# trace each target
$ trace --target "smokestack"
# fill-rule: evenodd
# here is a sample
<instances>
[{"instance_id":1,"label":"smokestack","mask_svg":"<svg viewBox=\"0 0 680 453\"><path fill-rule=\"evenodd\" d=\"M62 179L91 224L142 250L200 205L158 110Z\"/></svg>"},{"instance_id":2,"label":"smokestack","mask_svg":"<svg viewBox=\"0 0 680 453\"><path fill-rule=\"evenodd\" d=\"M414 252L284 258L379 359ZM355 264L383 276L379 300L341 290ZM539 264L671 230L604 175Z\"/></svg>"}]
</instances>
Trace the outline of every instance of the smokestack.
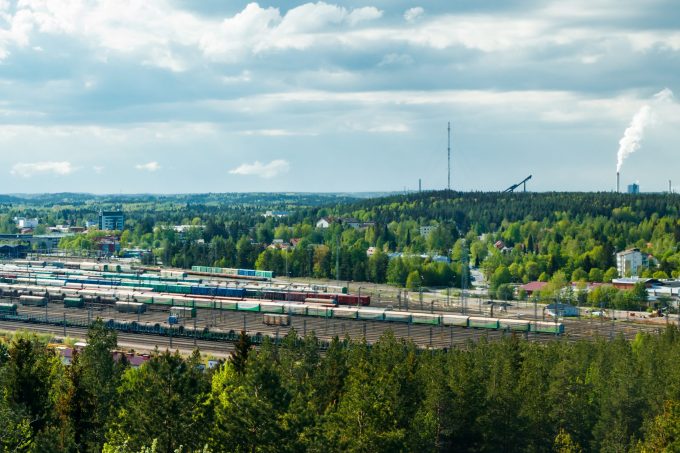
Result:
<instances>
[{"instance_id":1,"label":"smokestack","mask_svg":"<svg viewBox=\"0 0 680 453\"><path fill-rule=\"evenodd\" d=\"M669 178L669 194L673 193L672 192L672 182Z\"/></svg>"},{"instance_id":2,"label":"smokestack","mask_svg":"<svg viewBox=\"0 0 680 453\"><path fill-rule=\"evenodd\" d=\"M616 192L619 193L620 191L620 173L617 171L616 175L617 179L616 184Z\"/></svg>"},{"instance_id":3,"label":"smokestack","mask_svg":"<svg viewBox=\"0 0 680 453\"><path fill-rule=\"evenodd\" d=\"M421 180L419 177L419 184L418 188L419 194L422 190Z\"/></svg>"}]
</instances>

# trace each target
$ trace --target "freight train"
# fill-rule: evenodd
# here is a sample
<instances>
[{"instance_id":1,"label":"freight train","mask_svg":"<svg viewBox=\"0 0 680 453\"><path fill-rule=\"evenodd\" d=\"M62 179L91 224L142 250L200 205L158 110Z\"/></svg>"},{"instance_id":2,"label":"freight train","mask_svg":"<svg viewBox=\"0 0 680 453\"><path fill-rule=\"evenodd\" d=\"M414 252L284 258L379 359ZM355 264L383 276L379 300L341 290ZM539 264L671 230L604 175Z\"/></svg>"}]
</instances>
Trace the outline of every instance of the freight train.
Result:
<instances>
[{"instance_id":1,"label":"freight train","mask_svg":"<svg viewBox=\"0 0 680 453\"><path fill-rule=\"evenodd\" d=\"M305 302L207 297L127 291L59 288L46 288L0 284L0 295L20 298L21 303L45 303L50 300L80 297L85 301L113 305L120 310L124 309L138 313L144 311L140 307L150 305L173 307L187 307L193 309L227 310L268 314L277 314L398 323L422 324L434 326L453 326L484 329L557 334L565 333L563 323L533 321L527 320L490 318L438 313L409 312L384 309L347 306L339 306L331 299L318 298Z\"/></svg>"}]
</instances>

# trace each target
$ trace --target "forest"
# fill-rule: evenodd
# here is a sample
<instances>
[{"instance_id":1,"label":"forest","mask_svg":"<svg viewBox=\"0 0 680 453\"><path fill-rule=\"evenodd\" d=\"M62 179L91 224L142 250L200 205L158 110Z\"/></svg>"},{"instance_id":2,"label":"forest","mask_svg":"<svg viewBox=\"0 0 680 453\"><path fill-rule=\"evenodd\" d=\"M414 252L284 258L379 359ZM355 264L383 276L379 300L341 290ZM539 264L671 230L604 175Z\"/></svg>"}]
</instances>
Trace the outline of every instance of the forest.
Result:
<instances>
[{"instance_id":1,"label":"forest","mask_svg":"<svg viewBox=\"0 0 680 453\"><path fill-rule=\"evenodd\" d=\"M82 225L85 220L96 218L97 209L121 208L126 214L125 230L120 233L121 247L149 249L149 261L184 268L194 265L267 269L279 276L329 278L408 286L444 287L461 285L461 264L466 260L483 270L493 290L507 293L507 286L531 281L606 282L617 276L614 253L635 246L651 259L639 274L644 277L667 278L680 276L680 196L671 194L563 193L462 193L445 191L404 194L364 199L338 195L290 194L249 194L95 197L49 198L25 199L0 206L0 233L17 232L11 218L21 215L41 218L39 230L54 224ZM106 233L97 231L64 239L59 247L76 251L93 250L96 237ZM280 218L263 216L266 210L286 210L288 215ZM315 228L321 217L331 219L329 228ZM367 223L365 227L349 227L346 218ZM193 226L180 234L171 227L175 225ZM419 228L430 226L432 231L423 236ZM451 260L435 260L435 255Z\"/></svg>"},{"instance_id":2,"label":"forest","mask_svg":"<svg viewBox=\"0 0 680 453\"><path fill-rule=\"evenodd\" d=\"M675 325L658 334L639 334L633 342L619 339L570 342L557 340L542 344L510 336L495 342L481 341L453 350L423 350L388 333L375 344L336 338L323 356L312 333L302 339L292 330L280 345L267 344L253 350L243 333L230 359L207 371L198 351L186 358L177 353L156 351L148 362L136 369L110 355L117 343L116 334L98 321L89 329L86 347L65 366L44 340L23 332L0 343L0 445L3 451L38 452L274 452L310 451L403 452L417 451L506 452L646 452L679 451L680 442L680 332Z\"/></svg>"}]
</instances>

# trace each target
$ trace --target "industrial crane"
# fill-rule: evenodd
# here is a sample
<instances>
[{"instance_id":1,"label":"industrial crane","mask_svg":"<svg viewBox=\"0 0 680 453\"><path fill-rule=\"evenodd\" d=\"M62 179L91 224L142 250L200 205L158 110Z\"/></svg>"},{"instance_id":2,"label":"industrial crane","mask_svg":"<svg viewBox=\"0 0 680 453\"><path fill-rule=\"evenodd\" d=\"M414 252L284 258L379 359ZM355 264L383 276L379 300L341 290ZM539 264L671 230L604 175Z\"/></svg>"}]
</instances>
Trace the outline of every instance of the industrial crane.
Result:
<instances>
[{"instance_id":1,"label":"industrial crane","mask_svg":"<svg viewBox=\"0 0 680 453\"><path fill-rule=\"evenodd\" d=\"M516 188L517 188L521 185L523 185L523 191L526 192L526 182L532 178L532 175L529 175L528 177L516 184L514 184L506 189L505 191L504 189L504 193L514 192Z\"/></svg>"}]
</instances>

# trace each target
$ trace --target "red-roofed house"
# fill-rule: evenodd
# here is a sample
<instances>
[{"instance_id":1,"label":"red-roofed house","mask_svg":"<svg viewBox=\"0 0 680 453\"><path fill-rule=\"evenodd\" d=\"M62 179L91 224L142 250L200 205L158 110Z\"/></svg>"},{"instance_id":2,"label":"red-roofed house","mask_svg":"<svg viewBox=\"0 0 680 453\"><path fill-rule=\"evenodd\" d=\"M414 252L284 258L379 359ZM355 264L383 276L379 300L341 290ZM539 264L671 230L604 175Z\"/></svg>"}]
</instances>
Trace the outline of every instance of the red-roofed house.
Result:
<instances>
[{"instance_id":1,"label":"red-roofed house","mask_svg":"<svg viewBox=\"0 0 680 453\"><path fill-rule=\"evenodd\" d=\"M521 287L518 288L523 290L530 296L535 292L539 291L545 287L548 283L546 282L533 281L520 286Z\"/></svg>"}]
</instances>

